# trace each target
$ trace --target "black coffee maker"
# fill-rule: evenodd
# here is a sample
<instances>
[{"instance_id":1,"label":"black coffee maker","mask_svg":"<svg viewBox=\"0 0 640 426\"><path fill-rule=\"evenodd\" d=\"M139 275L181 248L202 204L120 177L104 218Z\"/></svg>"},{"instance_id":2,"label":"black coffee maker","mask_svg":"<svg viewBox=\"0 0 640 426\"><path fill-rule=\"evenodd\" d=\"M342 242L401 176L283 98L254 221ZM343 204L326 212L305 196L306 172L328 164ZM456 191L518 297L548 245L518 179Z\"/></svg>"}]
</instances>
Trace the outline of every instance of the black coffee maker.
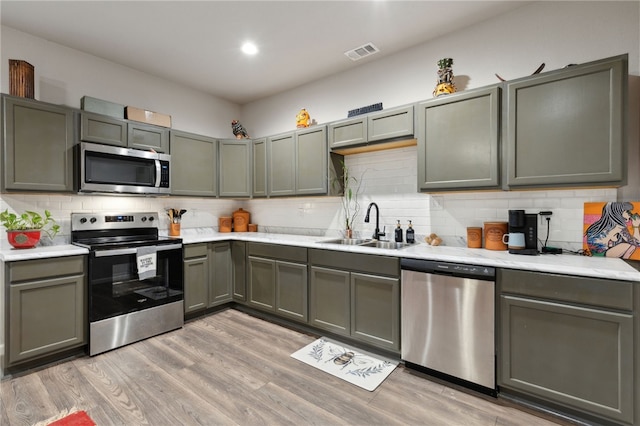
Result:
<instances>
[{"instance_id":1,"label":"black coffee maker","mask_svg":"<svg viewBox=\"0 0 640 426\"><path fill-rule=\"evenodd\" d=\"M509 248L508 251L513 254L534 255L538 255L537 219L539 215L535 214L528 214L523 210L509 210L508 214L509 216L509 233L524 233L524 247L520 248Z\"/></svg>"}]
</instances>

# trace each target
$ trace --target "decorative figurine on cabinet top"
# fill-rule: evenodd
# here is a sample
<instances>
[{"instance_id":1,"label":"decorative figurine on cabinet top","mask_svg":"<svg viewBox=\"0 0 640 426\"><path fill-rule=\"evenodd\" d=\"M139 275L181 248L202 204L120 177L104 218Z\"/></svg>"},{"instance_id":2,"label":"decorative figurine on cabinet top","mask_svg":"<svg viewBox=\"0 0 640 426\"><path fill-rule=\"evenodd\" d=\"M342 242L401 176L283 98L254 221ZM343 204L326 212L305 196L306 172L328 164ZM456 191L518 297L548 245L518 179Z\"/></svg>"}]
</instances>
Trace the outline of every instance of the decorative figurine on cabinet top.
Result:
<instances>
[{"instance_id":1,"label":"decorative figurine on cabinet top","mask_svg":"<svg viewBox=\"0 0 640 426\"><path fill-rule=\"evenodd\" d=\"M310 120L310 116L306 109L302 108L296 116L296 124L297 128L304 128L309 127Z\"/></svg>"},{"instance_id":2,"label":"decorative figurine on cabinet top","mask_svg":"<svg viewBox=\"0 0 640 426\"><path fill-rule=\"evenodd\" d=\"M232 129L233 134L235 135L237 140L238 139L249 138L248 134L246 130L242 124L237 120L233 119L231 123Z\"/></svg>"},{"instance_id":3,"label":"decorative figurine on cabinet top","mask_svg":"<svg viewBox=\"0 0 640 426\"><path fill-rule=\"evenodd\" d=\"M438 78L437 86L433 92L433 97L438 97L442 95L447 95L456 92L456 89L453 80L454 79L453 72L451 67L453 63L453 58L444 58L440 60L439 59L438 64L439 68L437 72Z\"/></svg>"}]
</instances>

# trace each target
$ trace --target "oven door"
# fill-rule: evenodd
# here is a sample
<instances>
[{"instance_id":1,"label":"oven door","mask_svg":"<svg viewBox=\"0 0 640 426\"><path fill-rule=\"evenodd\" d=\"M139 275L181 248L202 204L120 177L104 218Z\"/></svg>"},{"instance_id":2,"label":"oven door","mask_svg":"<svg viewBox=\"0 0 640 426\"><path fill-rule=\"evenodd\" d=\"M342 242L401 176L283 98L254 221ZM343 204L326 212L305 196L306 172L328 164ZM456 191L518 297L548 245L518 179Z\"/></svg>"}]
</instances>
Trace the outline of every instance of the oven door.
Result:
<instances>
[{"instance_id":1,"label":"oven door","mask_svg":"<svg viewBox=\"0 0 640 426\"><path fill-rule=\"evenodd\" d=\"M146 246L147 250L152 247L151 252L155 251L155 272L147 270L146 275L152 275L148 278L142 278L138 272L138 262L139 256L147 256L149 253L141 254L138 248L129 248L102 250L97 249L90 252L88 269L89 275L89 321L94 322L161 305L183 300L184 296L182 257L182 244L167 244L166 245Z\"/></svg>"}]
</instances>

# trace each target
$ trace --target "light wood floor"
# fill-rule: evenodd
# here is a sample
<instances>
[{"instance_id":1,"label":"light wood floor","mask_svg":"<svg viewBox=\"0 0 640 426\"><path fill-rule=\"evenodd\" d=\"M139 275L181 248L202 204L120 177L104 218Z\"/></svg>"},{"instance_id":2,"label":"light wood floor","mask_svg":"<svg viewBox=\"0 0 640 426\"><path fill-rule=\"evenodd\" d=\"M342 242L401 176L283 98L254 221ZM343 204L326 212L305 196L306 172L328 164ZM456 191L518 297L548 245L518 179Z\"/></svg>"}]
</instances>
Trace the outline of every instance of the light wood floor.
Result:
<instances>
[{"instance_id":1,"label":"light wood floor","mask_svg":"<svg viewBox=\"0 0 640 426\"><path fill-rule=\"evenodd\" d=\"M1 383L0 425L29 425L50 418L71 407L87 411L98 425L341 425L550 425L557 424L487 398L480 397L428 380L420 374L400 366L373 392L366 391L295 360L289 355L318 337L296 332L234 310L227 310L188 323L181 329L93 357L86 356L6 380Z\"/></svg>"}]
</instances>

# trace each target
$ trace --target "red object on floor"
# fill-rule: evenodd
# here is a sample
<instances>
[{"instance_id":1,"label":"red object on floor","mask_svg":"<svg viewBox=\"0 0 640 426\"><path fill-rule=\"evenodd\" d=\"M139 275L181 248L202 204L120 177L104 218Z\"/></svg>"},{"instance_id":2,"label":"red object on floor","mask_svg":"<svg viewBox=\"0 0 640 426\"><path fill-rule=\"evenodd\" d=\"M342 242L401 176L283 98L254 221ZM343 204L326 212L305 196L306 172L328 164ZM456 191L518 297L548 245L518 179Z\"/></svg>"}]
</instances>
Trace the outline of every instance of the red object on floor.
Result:
<instances>
[{"instance_id":1,"label":"red object on floor","mask_svg":"<svg viewBox=\"0 0 640 426\"><path fill-rule=\"evenodd\" d=\"M53 422L48 425L50 426L96 426L96 423L89 417L85 411L77 411L59 420Z\"/></svg>"}]
</instances>

